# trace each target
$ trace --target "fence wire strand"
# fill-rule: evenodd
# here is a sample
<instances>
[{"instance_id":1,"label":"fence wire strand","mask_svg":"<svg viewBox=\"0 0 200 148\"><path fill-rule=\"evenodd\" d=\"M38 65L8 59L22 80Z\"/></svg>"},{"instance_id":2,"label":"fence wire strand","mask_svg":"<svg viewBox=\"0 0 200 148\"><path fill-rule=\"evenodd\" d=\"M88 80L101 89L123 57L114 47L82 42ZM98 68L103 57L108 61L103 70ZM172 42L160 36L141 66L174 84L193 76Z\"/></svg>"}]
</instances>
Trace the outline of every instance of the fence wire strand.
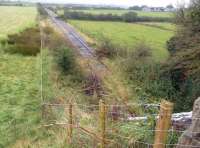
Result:
<instances>
[{"instance_id":1,"label":"fence wire strand","mask_svg":"<svg viewBox=\"0 0 200 148\"><path fill-rule=\"evenodd\" d=\"M160 104L137 104L133 103L128 105L134 109L135 106L143 106L143 111L140 115L146 116L145 120L129 120L129 118L138 118L136 114L131 114L129 109L127 109L127 105L113 104L115 105L105 105L106 111L106 138L108 142L106 147L117 147L121 148L126 147L141 148L145 147L149 148L153 147L153 141L150 142L138 140L138 138L133 136L138 134L145 133L146 135L153 136L155 132L166 132L170 134L176 133L181 134L185 132L185 130L176 129L172 128L168 130L159 130L155 129L155 123L158 118L160 108ZM53 110L56 119L51 121L53 123L45 124L44 127L59 126L69 127L69 125L74 129L75 134L72 134L77 138L78 143L84 143L85 139L90 145L96 145L93 143L99 144L101 139L99 132L99 105L93 104L95 105L72 104L50 104L46 103L44 104ZM68 111L70 105L73 107L73 121L72 119L73 124L69 124L69 114ZM177 146L177 144L161 143L167 147L173 147ZM200 132L192 132L192 134L196 134ZM199 117L196 120L200 119ZM190 125L188 122L188 126ZM173 124L176 125L176 123ZM193 146L190 147L193 148Z\"/></svg>"}]
</instances>

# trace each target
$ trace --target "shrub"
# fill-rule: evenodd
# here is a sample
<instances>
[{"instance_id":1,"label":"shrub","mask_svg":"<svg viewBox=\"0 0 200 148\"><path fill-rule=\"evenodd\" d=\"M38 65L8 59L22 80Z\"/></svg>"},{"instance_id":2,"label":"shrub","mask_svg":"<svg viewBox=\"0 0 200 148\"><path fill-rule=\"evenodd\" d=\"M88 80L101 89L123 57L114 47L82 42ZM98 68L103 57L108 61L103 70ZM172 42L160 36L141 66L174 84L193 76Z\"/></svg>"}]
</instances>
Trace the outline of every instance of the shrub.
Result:
<instances>
[{"instance_id":1,"label":"shrub","mask_svg":"<svg viewBox=\"0 0 200 148\"><path fill-rule=\"evenodd\" d=\"M127 65L123 67L126 75L130 81L128 81L134 84L134 85L137 84L137 88L141 88L136 90L138 95L140 98L140 100L148 103L152 101L157 101L154 99L155 100L150 100L151 97L162 98L171 99L177 97L177 95L176 91L172 85L172 83L169 75L168 74L164 75L162 75L162 65L153 61L152 56L152 50L147 43L139 43L132 52L129 53L124 62L123 65ZM156 100L159 101L161 100Z\"/></svg>"},{"instance_id":2,"label":"shrub","mask_svg":"<svg viewBox=\"0 0 200 148\"><path fill-rule=\"evenodd\" d=\"M100 44L97 51L96 50L98 57L102 58L100 57L105 57L110 58L114 57L117 53L116 53L117 51L115 47L112 43L111 40L104 37L102 37L100 43Z\"/></svg>"},{"instance_id":3,"label":"shrub","mask_svg":"<svg viewBox=\"0 0 200 148\"><path fill-rule=\"evenodd\" d=\"M135 12L129 12L122 15L122 17L123 21L128 22L136 22L137 20L137 13Z\"/></svg>"},{"instance_id":4,"label":"shrub","mask_svg":"<svg viewBox=\"0 0 200 148\"><path fill-rule=\"evenodd\" d=\"M75 65L75 60L73 52L72 53L71 49L67 48L62 48L58 50L58 54L57 59L58 64L61 68L64 73L69 73L74 69Z\"/></svg>"},{"instance_id":5,"label":"shrub","mask_svg":"<svg viewBox=\"0 0 200 148\"><path fill-rule=\"evenodd\" d=\"M48 15L46 11L43 6L39 3L37 5L37 9L39 13L42 18L46 18Z\"/></svg>"},{"instance_id":6,"label":"shrub","mask_svg":"<svg viewBox=\"0 0 200 148\"><path fill-rule=\"evenodd\" d=\"M41 45L40 32L38 28L29 28L20 33L11 35L8 35L7 44L6 48L5 46L5 51L11 53L19 53L23 55L29 55L33 56L37 55L40 51Z\"/></svg>"},{"instance_id":7,"label":"shrub","mask_svg":"<svg viewBox=\"0 0 200 148\"><path fill-rule=\"evenodd\" d=\"M122 49L122 47L118 44L119 45L114 45L111 40L111 39L108 38L102 35L100 42L99 46L98 44L98 48L96 52L96 53L99 58L105 57L109 58L113 58L117 56L121 56L122 57L126 55L127 53L126 54L126 49Z\"/></svg>"},{"instance_id":8,"label":"shrub","mask_svg":"<svg viewBox=\"0 0 200 148\"><path fill-rule=\"evenodd\" d=\"M124 68L130 79L140 82L144 80L146 77L146 75L151 68L150 67L152 64L151 53L151 49L148 45L140 43L140 44L137 45L133 51L128 54L124 62L125 62L124 65L127 65Z\"/></svg>"},{"instance_id":9,"label":"shrub","mask_svg":"<svg viewBox=\"0 0 200 148\"><path fill-rule=\"evenodd\" d=\"M168 48L171 53L173 53L165 66L164 73L167 71L172 82L173 87L177 93L177 97L170 98L175 104L175 111L190 111L192 108L194 100L200 95L199 87L200 85L200 70L199 66L200 62L199 58L200 56L200 49L199 51L200 45L199 39L200 33L199 34L200 18L200 10L199 12L200 4L200 0L192 0L191 3L187 9L183 7L177 12L176 23L179 24L178 32L168 43Z\"/></svg>"}]
</instances>

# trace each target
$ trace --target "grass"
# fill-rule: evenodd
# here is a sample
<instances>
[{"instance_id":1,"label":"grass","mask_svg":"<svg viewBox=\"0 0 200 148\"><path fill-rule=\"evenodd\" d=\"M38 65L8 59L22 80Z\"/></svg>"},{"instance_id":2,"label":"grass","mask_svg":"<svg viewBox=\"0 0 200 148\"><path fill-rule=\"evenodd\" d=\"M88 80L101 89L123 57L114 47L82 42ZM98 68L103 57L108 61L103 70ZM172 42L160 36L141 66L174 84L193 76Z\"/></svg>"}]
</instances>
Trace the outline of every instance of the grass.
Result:
<instances>
[{"instance_id":1,"label":"grass","mask_svg":"<svg viewBox=\"0 0 200 148\"><path fill-rule=\"evenodd\" d=\"M119 45L125 48L133 49L134 46L142 41L144 41L148 44L150 45L153 50L153 54L154 58L158 61L162 61L166 60L169 54L167 50L166 49L166 42L169 38L173 36L174 33L175 32L160 28L162 27L169 28L174 28L168 23L164 23L154 24L154 26L149 26L142 24L120 23L122 22L109 22L83 21L71 20L70 23L76 27L76 28L90 37L96 40L97 42L101 40L102 36L109 38L112 42L114 44L117 46ZM156 27L158 26L162 26L160 27Z\"/></svg>"},{"instance_id":2,"label":"grass","mask_svg":"<svg viewBox=\"0 0 200 148\"><path fill-rule=\"evenodd\" d=\"M32 136L33 138L35 135L35 131L40 120L40 91L40 74L39 57L27 57L17 54L13 54L11 55L3 52L0 45L0 48L0 104L1 109L0 114L0 147L10 146L14 143L20 138ZM37 13L36 8L32 7L7 7L1 6L0 9L1 9L0 18L4 18L0 20L0 39L5 39L8 34L13 34L23 30L36 24L36 17Z\"/></svg>"},{"instance_id":3,"label":"grass","mask_svg":"<svg viewBox=\"0 0 200 148\"><path fill-rule=\"evenodd\" d=\"M172 23L168 23L162 22L164 23L154 22L145 22L143 23L139 23L142 24L147 25L148 26L157 28L169 31L175 31L176 29L176 25Z\"/></svg>"},{"instance_id":4,"label":"grass","mask_svg":"<svg viewBox=\"0 0 200 148\"><path fill-rule=\"evenodd\" d=\"M3 18L1 19L0 20L0 39L5 38L6 38L8 34L16 33L17 32L21 31L25 28L30 27L35 25L36 21L36 19L37 11L35 7L22 7L8 6L10 7L4 6L0 6L1 13L0 14L0 18Z\"/></svg>"},{"instance_id":5,"label":"grass","mask_svg":"<svg viewBox=\"0 0 200 148\"><path fill-rule=\"evenodd\" d=\"M0 104L1 109L0 114L0 139L1 139L0 143L0 147L5 146L13 142L20 137L28 136L32 134L33 130L38 123L40 118L40 106L41 102L40 97L40 72L38 62L39 59L34 57L26 57L19 55L15 55L1 54L0 59L0 72L1 70L0 77Z\"/></svg>"},{"instance_id":6,"label":"grass","mask_svg":"<svg viewBox=\"0 0 200 148\"><path fill-rule=\"evenodd\" d=\"M98 14L107 14L109 13L119 15L123 15L123 14L128 12L131 11L135 12L139 15L137 16L146 17L162 17L166 18L166 17L168 18L173 17L173 13L169 12L147 12L141 11L125 10L115 10L99 9L92 9L90 10L75 10L77 11L81 11L89 13ZM63 11L59 11L59 14L63 13L61 12Z\"/></svg>"}]
</instances>

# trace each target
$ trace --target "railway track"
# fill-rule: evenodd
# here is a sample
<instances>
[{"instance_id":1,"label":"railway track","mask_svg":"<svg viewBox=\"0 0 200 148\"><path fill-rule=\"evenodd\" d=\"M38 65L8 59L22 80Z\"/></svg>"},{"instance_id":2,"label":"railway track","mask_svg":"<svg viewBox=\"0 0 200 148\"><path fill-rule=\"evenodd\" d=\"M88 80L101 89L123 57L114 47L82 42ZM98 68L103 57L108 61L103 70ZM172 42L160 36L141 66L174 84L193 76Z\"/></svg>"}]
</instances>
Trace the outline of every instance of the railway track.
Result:
<instances>
[{"instance_id":1,"label":"railway track","mask_svg":"<svg viewBox=\"0 0 200 148\"><path fill-rule=\"evenodd\" d=\"M64 34L71 42L79 51L80 55L87 58L91 58L96 57L94 53L94 50L90 47L88 46L86 42L77 32L73 27L64 21L58 18L57 17L55 13L48 9L46 9L47 12L53 23L60 29L61 29Z\"/></svg>"}]
</instances>

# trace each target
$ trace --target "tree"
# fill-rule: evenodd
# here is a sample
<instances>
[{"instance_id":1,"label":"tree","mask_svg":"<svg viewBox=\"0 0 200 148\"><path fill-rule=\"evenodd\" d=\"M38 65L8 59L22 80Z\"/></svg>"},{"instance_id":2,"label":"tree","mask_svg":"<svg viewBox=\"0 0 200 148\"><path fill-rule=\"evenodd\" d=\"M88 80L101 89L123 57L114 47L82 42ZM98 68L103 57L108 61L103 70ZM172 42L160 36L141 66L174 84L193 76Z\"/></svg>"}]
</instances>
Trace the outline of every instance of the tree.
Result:
<instances>
[{"instance_id":1,"label":"tree","mask_svg":"<svg viewBox=\"0 0 200 148\"><path fill-rule=\"evenodd\" d=\"M170 5L167 5L166 8L171 9L175 8L174 7L171 3Z\"/></svg>"},{"instance_id":2,"label":"tree","mask_svg":"<svg viewBox=\"0 0 200 148\"><path fill-rule=\"evenodd\" d=\"M137 13L135 12L130 12L126 13L122 16L123 20L123 21L128 22L135 22L137 19Z\"/></svg>"},{"instance_id":3,"label":"tree","mask_svg":"<svg viewBox=\"0 0 200 148\"><path fill-rule=\"evenodd\" d=\"M199 68L200 62L199 58L200 56L200 4L200 0L192 0L188 8L181 7L177 13L176 19L178 24L178 29L177 33L168 43L168 47L171 55L167 63L167 68L164 73L169 72L169 73L173 86L178 93L179 97L172 98L171 101L176 102L176 111L186 111L191 110L193 102L200 94L200 66Z\"/></svg>"},{"instance_id":4,"label":"tree","mask_svg":"<svg viewBox=\"0 0 200 148\"><path fill-rule=\"evenodd\" d=\"M137 6L133 6L128 9L132 10L136 10L139 11L143 9L141 7L136 5Z\"/></svg>"}]
</instances>

